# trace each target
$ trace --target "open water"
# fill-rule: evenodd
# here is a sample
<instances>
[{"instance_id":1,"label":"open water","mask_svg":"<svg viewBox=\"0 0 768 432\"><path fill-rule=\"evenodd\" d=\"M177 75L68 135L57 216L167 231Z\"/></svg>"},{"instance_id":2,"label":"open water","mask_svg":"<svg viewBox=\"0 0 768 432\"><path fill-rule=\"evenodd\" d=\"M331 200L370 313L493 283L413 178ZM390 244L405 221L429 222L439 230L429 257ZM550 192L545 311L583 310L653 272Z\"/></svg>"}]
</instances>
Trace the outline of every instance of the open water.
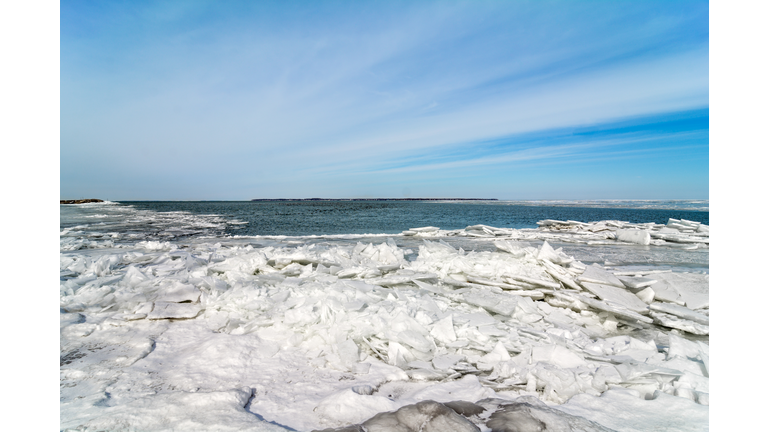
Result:
<instances>
[{"instance_id":1,"label":"open water","mask_svg":"<svg viewBox=\"0 0 768 432\"><path fill-rule=\"evenodd\" d=\"M538 205L534 202L521 203L506 201L458 202L408 201L331 201L231 202L121 202L118 206L151 212L158 217L154 220L139 221L141 211L132 220L132 229L143 228L148 234L165 232L167 238L192 235L259 236L291 236L353 234L396 234L413 227L435 226L445 230L462 229L469 225L481 224L502 228L537 228L536 223L545 219L585 221L616 220L634 223L666 223L669 218L684 219L709 224L709 211L685 210L693 205L678 201L655 202L658 208L627 208L633 203L636 207L647 206L647 202L614 202L612 208L610 202L559 202L555 205ZM209 218L210 225L172 232L164 230L163 217L180 216L179 212ZM66 219L67 209L62 205L62 229L82 223L82 216L73 221ZM105 218L101 221L116 228L124 220ZM93 207L90 216L104 214L103 206Z\"/></svg>"}]
</instances>

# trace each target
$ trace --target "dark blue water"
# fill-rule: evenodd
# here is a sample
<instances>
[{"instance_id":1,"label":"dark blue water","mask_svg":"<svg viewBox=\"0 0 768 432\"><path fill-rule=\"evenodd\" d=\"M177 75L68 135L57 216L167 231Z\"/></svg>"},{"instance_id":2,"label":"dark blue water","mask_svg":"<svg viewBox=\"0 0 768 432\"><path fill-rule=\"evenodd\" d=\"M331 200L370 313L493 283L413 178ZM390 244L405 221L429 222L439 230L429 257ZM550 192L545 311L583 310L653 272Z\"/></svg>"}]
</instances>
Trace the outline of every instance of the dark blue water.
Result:
<instances>
[{"instance_id":1,"label":"dark blue water","mask_svg":"<svg viewBox=\"0 0 768 432\"><path fill-rule=\"evenodd\" d=\"M314 201L248 202L123 202L137 209L161 212L180 211L196 214L217 215L246 222L242 225L228 225L221 234L227 235L287 235L358 234L372 233L395 234L414 227L433 226L448 230L461 229L469 225L481 224L506 228L537 228L536 222L547 219L586 221L617 220L635 223L666 223L669 218L692 220L709 225L709 211L699 211L619 208L568 207L520 205L498 202L448 202L388 201Z\"/></svg>"}]
</instances>

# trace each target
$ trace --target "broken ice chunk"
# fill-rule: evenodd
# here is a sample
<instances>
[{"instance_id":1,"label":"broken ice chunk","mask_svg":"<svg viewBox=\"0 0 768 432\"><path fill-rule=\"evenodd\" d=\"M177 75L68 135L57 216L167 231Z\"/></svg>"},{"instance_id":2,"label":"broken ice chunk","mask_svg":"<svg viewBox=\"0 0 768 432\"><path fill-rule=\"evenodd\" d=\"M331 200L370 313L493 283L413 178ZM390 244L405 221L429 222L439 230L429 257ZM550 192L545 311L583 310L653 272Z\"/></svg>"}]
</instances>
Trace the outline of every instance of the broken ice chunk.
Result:
<instances>
[{"instance_id":1,"label":"broken ice chunk","mask_svg":"<svg viewBox=\"0 0 768 432\"><path fill-rule=\"evenodd\" d=\"M509 253L516 258L521 258L525 256L526 252L525 250L519 247L514 245L506 240L498 240L493 243L498 249Z\"/></svg>"},{"instance_id":2,"label":"broken ice chunk","mask_svg":"<svg viewBox=\"0 0 768 432\"><path fill-rule=\"evenodd\" d=\"M611 365L599 366L595 372L594 377L591 383L592 387L602 392L608 389L610 384L619 384L622 380L621 376L616 368Z\"/></svg>"},{"instance_id":3,"label":"broken ice chunk","mask_svg":"<svg viewBox=\"0 0 768 432\"><path fill-rule=\"evenodd\" d=\"M566 222L558 220L548 219L540 221L536 222L540 227L549 226L565 225L567 223Z\"/></svg>"},{"instance_id":4,"label":"broken ice chunk","mask_svg":"<svg viewBox=\"0 0 768 432\"><path fill-rule=\"evenodd\" d=\"M343 303L344 308L349 311L357 311L363 308L366 304L367 303L363 300L358 299L352 301Z\"/></svg>"},{"instance_id":5,"label":"broken ice chunk","mask_svg":"<svg viewBox=\"0 0 768 432\"><path fill-rule=\"evenodd\" d=\"M478 327L479 326L491 324L495 324L497 320L486 313L481 313L473 313L467 314L459 313L455 314L455 320L461 324L468 322L472 326Z\"/></svg>"},{"instance_id":6,"label":"broken ice chunk","mask_svg":"<svg viewBox=\"0 0 768 432\"><path fill-rule=\"evenodd\" d=\"M157 297L159 301L181 303L186 302L190 302L192 303L197 302L202 292L197 288L190 284L176 283L173 287L168 289Z\"/></svg>"},{"instance_id":7,"label":"broken ice chunk","mask_svg":"<svg viewBox=\"0 0 768 432\"><path fill-rule=\"evenodd\" d=\"M397 337L400 341L409 346L419 351L424 352L428 352L432 351L433 345L430 341L425 338L422 334L417 331L412 330L408 329L397 333Z\"/></svg>"},{"instance_id":8,"label":"broken ice chunk","mask_svg":"<svg viewBox=\"0 0 768 432\"><path fill-rule=\"evenodd\" d=\"M655 292L652 287L648 287L646 288L641 290L636 293L635 295L639 298L645 303L647 304L651 304L654 300Z\"/></svg>"},{"instance_id":9,"label":"broken ice chunk","mask_svg":"<svg viewBox=\"0 0 768 432\"><path fill-rule=\"evenodd\" d=\"M682 224L681 221L670 217L667 223L667 227L672 228L679 229L683 229L687 228L686 225Z\"/></svg>"},{"instance_id":10,"label":"broken ice chunk","mask_svg":"<svg viewBox=\"0 0 768 432\"><path fill-rule=\"evenodd\" d=\"M443 283L456 287L465 287L470 285L466 282L466 278L462 275L458 274L451 274L442 279Z\"/></svg>"},{"instance_id":11,"label":"broken ice chunk","mask_svg":"<svg viewBox=\"0 0 768 432\"><path fill-rule=\"evenodd\" d=\"M449 291L439 286L437 286L427 283L416 280L412 280L416 285L422 289L435 294L445 295L449 293Z\"/></svg>"},{"instance_id":12,"label":"broken ice chunk","mask_svg":"<svg viewBox=\"0 0 768 432\"><path fill-rule=\"evenodd\" d=\"M446 377L447 374L436 371L432 369L422 368L417 368L406 371L410 379L421 381L432 380L440 380Z\"/></svg>"},{"instance_id":13,"label":"broken ice chunk","mask_svg":"<svg viewBox=\"0 0 768 432\"><path fill-rule=\"evenodd\" d=\"M618 279L628 288L636 290L642 289L657 283L657 280L655 279L640 277L619 277Z\"/></svg>"},{"instance_id":14,"label":"broken ice chunk","mask_svg":"<svg viewBox=\"0 0 768 432\"><path fill-rule=\"evenodd\" d=\"M620 241L642 245L649 245L650 243L651 237L649 232L644 230L628 229L620 229L616 231L616 239Z\"/></svg>"},{"instance_id":15,"label":"broken ice chunk","mask_svg":"<svg viewBox=\"0 0 768 432\"><path fill-rule=\"evenodd\" d=\"M559 289L561 288L560 284L554 282L531 278L519 275L510 275L507 277L515 280L528 283L548 288L555 289Z\"/></svg>"},{"instance_id":16,"label":"broken ice chunk","mask_svg":"<svg viewBox=\"0 0 768 432\"><path fill-rule=\"evenodd\" d=\"M663 294L655 296L660 300L687 306L692 309L698 309L704 307L708 307L708 293L709 277L705 274L669 272L655 275L654 278L660 281L653 286L655 291L659 292L660 288L666 290L666 296Z\"/></svg>"},{"instance_id":17,"label":"broken ice chunk","mask_svg":"<svg viewBox=\"0 0 768 432\"><path fill-rule=\"evenodd\" d=\"M674 288L664 281L663 280L653 286L655 294L655 299L661 301L680 304L684 303L681 299L679 294Z\"/></svg>"},{"instance_id":18,"label":"broken ice chunk","mask_svg":"<svg viewBox=\"0 0 768 432\"><path fill-rule=\"evenodd\" d=\"M703 335L709 335L709 326L692 321L679 318L679 317L661 312L650 311L650 315L656 323L666 327L682 330L692 334Z\"/></svg>"},{"instance_id":19,"label":"broken ice chunk","mask_svg":"<svg viewBox=\"0 0 768 432\"><path fill-rule=\"evenodd\" d=\"M630 381L642 377L650 375L663 375L677 377L684 375L681 371L650 364L642 363L623 363L615 366L621 376L623 381Z\"/></svg>"},{"instance_id":20,"label":"broken ice chunk","mask_svg":"<svg viewBox=\"0 0 768 432\"><path fill-rule=\"evenodd\" d=\"M569 288L581 291L582 289L563 269L550 263L546 261L543 261L544 266L547 273L555 279L562 283Z\"/></svg>"},{"instance_id":21,"label":"broken ice chunk","mask_svg":"<svg viewBox=\"0 0 768 432\"><path fill-rule=\"evenodd\" d=\"M574 261L574 258L566 255L560 250L556 251L545 240L538 252L536 258L541 261L549 261L556 264L563 265L568 264Z\"/></svg>"},{"instance_id":22,"label":"broken ice chunk","mask_svg":"<svg viewBox=\"0 0 768 432\"><path fill-rule=\"evenodd\" d=\"M670 314L705 325L709 325L709 321L708 317L685 307L674 304L662 303L654 303L650 305L650 309Z\"/></svg>"},{"instance_id":23,"label":"broken ice chunk","mask_svg":"<svg viewBox=\"0 0 768 432\"><path fill-rule=\"evenodd\" d=\"M584 359L576 353L566 348L559 345L551 344L553 345L537 346L533 347L532 354L532 361L535 362L539 361L551 364L563 368L573 368L586 365L586 363Z\"/></svg>"},{"instance_id":24,"label":"broken ice chunk","mask_svg":"<svg viewBox=\"0 0 768 432\"><path fill-rule=\"evenodd\" d=\"M463 295L464 299L467 303L482 307L490 312L507 316L512 316L519 298L508 294L506 295L489 291L485 291L477 289L473 289L473 290Z\"/></svg>"},{"instance_id":25,"label":"broken ice chunk","mask_svg":"<svg viewBox=\"0 0 768 432\"><path fill-rule=\"evenodd\" d=\"M590 282L610 285L621 288L626 286L614 275L597 265L593 264L586 267L585 271L578 277L578 281Z\"/></svg>"},{"instance_id":26,"label":"broken ice chunk","mask_svg":"<svg viewBox=\"0 0 768 432\"><path fill-rule=\"evenodd\" d=\"M378 270L384 273L397 270L401 268L401 264L392 264L388 265L384 265L378 266L377 267Z\"/></svg>"},{"instance_id":27,"label":"broken ice chunk","mask_svg":"<svg viewBox=\"0 0 768 432\"><path fill-rule=\"evenodd\" d=\"M681 358L698 359L704 360L706 358L708 361L709 346L701 342L694 342L673 334L669 334L669 343L668 358L681 357Z\"/></svg>"},{"instance_id":28,"label":"broken ice chunk","mask_svg":"<svg viewBox=\"0 0 768 432\"><path fill-rule=\"evenodd\" d=\"M709 307L709 295L705 293L701 294L697 293L683 293L681 295L684 300L687 307L691 309L701 309Z\"/></svg>"},{"instance_id":29,"label":"broken ice chunk","mask_svg":"<svg viewBox=\"0 0 768 432\"><path fill-rule=\"evenodd\" d=\"M636 312L644 312L648 310L648 306L635 295L625 290L608 285L586 282L582 282L582 286L588 291L593 293L606 302L617 305Z\"/></svg>"},{"instance_id":30,"label":"broken ice chunk","mask_svg":"<svg viewBox=\"0 0 768 432\"><path fill-rule=\"evenodd\" d=\"M144 302L139 304L133 312L133 314L144 314L144 315L148 314L152 311L153 307L153 303L151 302Z\"/></svg>"},{"instance_id":31,"label":"broken ice chunk","mask_svg":"<svg viewBox=\"0 0 768 432\"><path fill-rule=\"evenodd\" d=\"M346 365L351 365L359 361L359 349L357 345L354 341L348 339L343 342L338 344L336 348L340 359Z\"/></svg>"},{"instance_id":32,"label":"broken ice chunk","mask_svg":"<svg viewBox=\"0 0 768 432\"><path fill-rule=\"evenodd\" d=\"M617 306L610 305L604 302L586 297L586 296L578 294L573 294L572 296L577 300L593 308L609 312L630 320L648 323L652 323L654 321L650 318ZM571 295L559 294L563 297L570 298Z\"/></svg>"},{"instance_id":33,"label":"broken ice chunk","mask_svg":"<svg viewBox=\"0 0 768 432\"><path fill-rule=\"evenodd\" d=\"M452 315L448 315L448 316L434 323L432 330L430 331L430 335L434 338L443 343L446 344L457 341L457 337L454 330L453 324Z\"/></svg>"},{"instance_id":34,"label":"broken ice chunk","mask_svg":"<svg viewBox=\"0 0 768 432\"><path fill-rule=\"evenodd\" d=\"M202 310L200 304L165 302L159 301L154 303L154 309L148 314L147 319L153 320L164 319L186 319L195 318Z\"/></svg>"},{"instance_id":35,"label":"broken ice chunk","mask_svg":"<svg viewBox=\"0 0 768 432\"><path fill-rule=\"evenodd\" d=\"M525 297L536 300L540 300L544 299L544 291L538 290L509 290L508 293L516 295L521 297ZM545 291L549 293L553 292L549 290Z\"/></svg>"},{"instance_id":36,"label":"broken ice chunk","mask_svg":"<svg viewBox=\"0 0 768 432\"><path fill-rule=\"evenodd\" d=\"M516 309L513 315L514 318L524 323L531 323L536 322L542 319L543 314L542 310L535 305L531 298L521 297L518 301Z\"/></svg>"},{"instance_id":37,"label":"broken ice chunk","mask_svg":"<svg viewBox=\"0 0 768 432\"><path fill-rule=\"evenodd\" d=\"M464 355L454 354L445 354L436 356L432 359L432 363L435 369L442 370L447 370L452 368L457 362L465 360L466 357Z\"/></svg>"},{"instance_id":38,"label":"broken ice chunk","mask_svg":"<svg viewBox=\"0 0 768 432\"><path fill-rule=\"evenodd\" d=\"M430 226L426 226L428 227L411 228L407 231L412 231L418 233L434 233L440 230L439 229L438 227Z\"/></svg>"},{"instance_id":39,"label":"broken ice chunk","mask_svg":"<svg viewBox=\"0 0 768 432\"><path fill-rule=\"evenodd\" d=\"M496 346L494 348L491 352L480 358L480 359L477 363L478 369L483 370L492 370L494 366L500 362L505 361L509 361L511 358L508 352L501 342L497 342Z\"/></svg>"},{"instance_id":40,"label":"broken ice chunk","mask_svg":"<svg viewBox=\"0 0 768 432\"><path fill-rule=\"evenodd\" d=\"M523 288L523 286L513 285L501 282L494 281L483 278L468 275L466 277L468 281L478 284L489 286L493 286L506 289L518 289Z\"/></svg>"},{"instance_id":41,"label":"broken ice chunk","mask_svg":"<svg viewBox=\"0 0 768 432\"><path fill-rule=\"evenodd\" d=\"M137 268L132 265L128 267L128 268L120 283L125 286L133 288L151 279L148 277Z\"/></svg>"},{"instance_id":42,"label":"broken ice chunk","mask_svg":"<svg viewBox=\"0 0 768 432\"><path fill-rule=\"evenodd\" d=\"M417 358L406 348L402 345L396 342L389 341L388 346L388 350L387 355L388 359L388 363L394 366L397 366L401 368L405 368L409 362L413 361Z\"/></svg>"}]
</instances>

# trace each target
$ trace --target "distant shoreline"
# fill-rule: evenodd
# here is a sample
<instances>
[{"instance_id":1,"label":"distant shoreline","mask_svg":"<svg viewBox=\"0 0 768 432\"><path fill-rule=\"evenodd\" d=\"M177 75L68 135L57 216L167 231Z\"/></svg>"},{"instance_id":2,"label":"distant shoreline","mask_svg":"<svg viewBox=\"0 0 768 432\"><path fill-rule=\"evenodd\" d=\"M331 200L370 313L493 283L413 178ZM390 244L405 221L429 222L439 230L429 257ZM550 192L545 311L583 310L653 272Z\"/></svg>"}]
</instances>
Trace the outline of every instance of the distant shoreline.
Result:
<instances>
[{"instance_id":1,"label":"distant shoreline","mask_svg":"<svg viewBox=\"0 0 768 432\"><path fill-rule=\"evenodd\" d=\"M60 200L60 205L63 204L76 204L93 203L97 203L104 202L103 200L99 199L81 199L77 200Z\"/></svg>"},{"instance_id":2,"label":"distant shoreline","mask_svg":"<svg viewBox=\"0 0 768 432\"><path fill-rule=\"evenodd\" d=\"M495 198L331 198L314 198L292 199L284 199L253 199L250 201L265 202L303 201L499 201Z\"/></svg>"}]
</instances>

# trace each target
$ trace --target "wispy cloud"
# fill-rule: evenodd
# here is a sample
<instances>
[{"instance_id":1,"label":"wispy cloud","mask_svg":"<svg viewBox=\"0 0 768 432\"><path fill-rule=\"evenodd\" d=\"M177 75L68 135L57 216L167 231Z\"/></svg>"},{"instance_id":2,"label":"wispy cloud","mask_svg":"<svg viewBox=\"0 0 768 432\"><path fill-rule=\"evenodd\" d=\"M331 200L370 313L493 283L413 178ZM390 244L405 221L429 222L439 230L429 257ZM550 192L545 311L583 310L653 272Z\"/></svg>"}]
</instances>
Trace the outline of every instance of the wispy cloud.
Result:
<instances>
[{"instance_id":1,"label":"wispy cloud","mask_svg":"<svg viewBox=\"0 0 768 432\"><path fill-rule=\"evenodd\" d=\"M684 124L682 130L668 130L674 128L667 126L667 130L651 130L655 124L649 119L635 120L633 126L604 123L575 131L571 128L564 130L549 130L532 134L518 134L496 140L475 142L473 146L457 145L447 146L438 153L422 149L409 152L401 152L399 156L392 159L374 160L368 159L350 167L345 171L351 173L400 174L410 172L418 172L489 166L523 162L529 166L534 162L569 164L635 158L645 155L663 155L685 149L707 150L707 131L702 129L701 121ZM332 175L340 171L336 165L310 168L311 175ZM694 120L702 120L704 113L693 112Z\"/></svg>"}]
</instances>

